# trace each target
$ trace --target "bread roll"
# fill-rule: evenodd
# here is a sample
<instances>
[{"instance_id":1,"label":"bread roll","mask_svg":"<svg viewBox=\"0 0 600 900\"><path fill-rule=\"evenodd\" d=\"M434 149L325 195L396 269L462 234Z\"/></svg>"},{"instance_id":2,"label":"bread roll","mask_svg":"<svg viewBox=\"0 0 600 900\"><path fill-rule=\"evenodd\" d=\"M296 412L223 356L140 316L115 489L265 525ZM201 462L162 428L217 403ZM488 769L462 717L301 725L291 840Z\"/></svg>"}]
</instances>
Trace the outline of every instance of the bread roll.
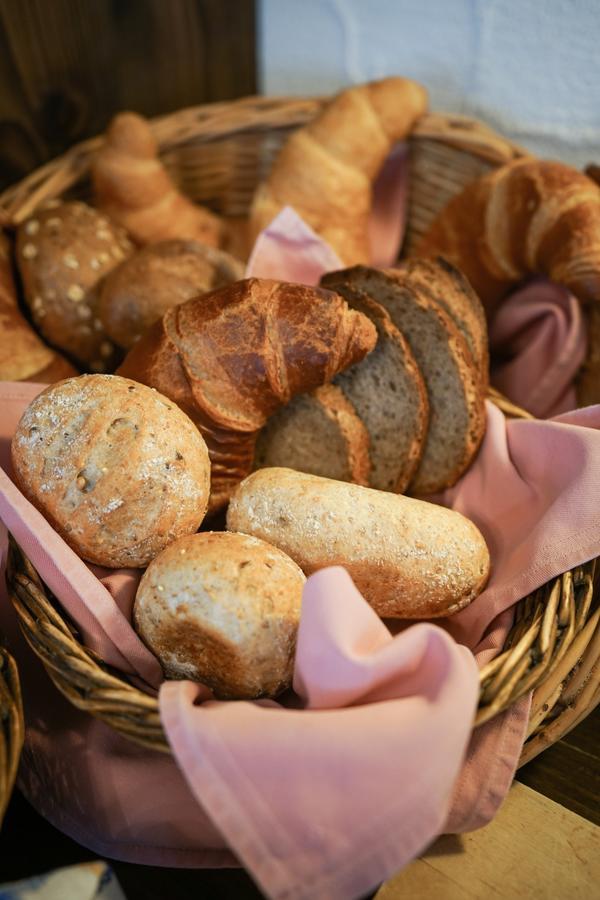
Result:
<instances>
[{"instance_id":1,"label":"bread roll","mask_svg":"<svg viewBox=\"0 0 600 900\"><path fill-rule=\"evenodd\" d=\"M50 386L32 401L22 416L12 441L12 462L18 486L74 550L85 560L109 567L144 566L170 542L183 535L196 531L203 519L209 495L210 469L205 442L188 417L163 395L128 379L107 375L85 375Z\"/></svg>"},{"instance_id":2,"label":"bread roll","mask_svg":"<svg viewBox=\"0 0 600 900\"><path fill-rule=\"evenodd\" d=\"M42 335L54 346L70 355L84 367L100 372L113 370L117 360L114 345L109 339L99 318L99 286L102 278L131 252L132 246L124 231L89 206L79 202L48 205L37 211L19 227L17 238L17 260L23 283L25 300L31 311L33 320Z\"/></svg>"},{"instance_id":3,"label":"bread roll","mask_svg":"<svg viewBox=\"0 0 600 900\"><path fill-rule=\"evenodd\" d=\"M46 383L77 374L76 370L65 360L44 344L20 312L12 272L9 241L4 234L0 231L0 381L16 381L25 380Z\"/></svg>"},{"instance_id":4,"label":"bread roll","mask_svg":"<svg viewBox=\"0 0 600 900\"><path fill-rule=\"evenodd\" d=\"M429 503L356 485L321 478L282 468L260 469L239 485L231 500L227 515L227 529L254 535L277 546L295 560L307 575L327 566L344 566L365 598L380 616L399 618L430 618L450 615L467 605L480 593L488 578L490 561L485 541L475 525L457 512Z\"/></svg>"},{"instance_id":5,"label":"bread roll","mask_svg":"<svg viewBox=\"0 0 600 900\"><path fill-rule=\"evenodd\" d=\"M189 299L244 277L244 265L226 253L193 241L173 240L147 246L119 265L103 282L100 299L100 317L108 336L123 348L130 348L150 326L160 319L167 310Z\"/></svg>"},{"instance_id":6,"label":"bread roll","mask_svg":"<svg viewBox=\"0 0 600 900\"><path fill-rule=\"evenodd\" d=\"M182 538L172 544L150 564L139 585L134 606L134 624L142 639L160 660L167 677L196 679L207 685L221 698L237 699L276 695L291 684L297 630L300 614L304 576L298 566L280 550L258 539L241 534L206 532Z\"/></svg>"}]
</instances>

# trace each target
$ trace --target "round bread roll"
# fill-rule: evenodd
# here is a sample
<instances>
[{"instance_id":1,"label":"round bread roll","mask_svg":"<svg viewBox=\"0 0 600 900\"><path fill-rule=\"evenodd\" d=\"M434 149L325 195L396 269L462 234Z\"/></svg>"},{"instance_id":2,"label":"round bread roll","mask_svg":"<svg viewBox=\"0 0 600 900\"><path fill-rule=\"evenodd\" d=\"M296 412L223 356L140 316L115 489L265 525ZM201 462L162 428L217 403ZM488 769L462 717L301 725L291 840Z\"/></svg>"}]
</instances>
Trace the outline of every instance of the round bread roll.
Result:
<instances>
[{"instance_id":1,"label":"round bread roll","mask_svg":"<svg viewBox=\"0 0 600 900\"><path fill-rule=\"evenodd\" d=\"M112 271L103 283L100 300L100 316L106 332L121 347L130 348L148 328L161 318L168 309L200 294L207 292L244 277L244 265L229 254L193 241L173 240L149 245L136 253Z\"/></svg>"},{"instance_id":2,"label":"round bread roll","mask_svg":"<svg viewBox=\"0 0 600 900\"><path fill-rule=\"evenodd\" d=\"M266 542L245 535L223 532L205 532L182 538L172 544L150 564L139 585L134 606L134 624L142 639L160 660L167 678L198 680L210 687L219 698L238 699L277 695L291 684L304 578L302 571L288 556Z\"/></svg>"},{"instance_id":3,"label":"round bread roll","mask_svg":"<svg viewBox=\"0 0 600 900\"><path fill-rule=\"evenodd\" d=\"M132 252L132 245L124 230L84 203L74 202L60 204L52 201L37 211L19 227L17 238L17 262L22 279L26 303L31 310L33 320L40 332L53 346L68 353L84 367L100 372L109 371L116 365L117 357L114 345L109 339L99 317L99 285L103 277Z\"/></svg>"},{"instance_id":4,"label":"round bread roll","mask_svg":"<svg viewBox=\"0 0 600 900\"><path fill-rule=\"evenodd\" d=\"M176 538L196 531L204 518L210 489L210 466L205 442L189 418L172 402L152 389L116 375L85 375L59 382L39 394L23 413L12 441L12 462L18 486L69 544L86 561L109 567L143 567Z\"/></svg>"},{"instance_id":5,"label":"round bread roll","mask_svg":"<svg viewBox=\"0 0 600 900\"><path fill-rule=\"evenodd\" d=\"M464 607L480 593L488 578L490 562L488 550L482 535L472 522L457 512L426 502L343 482L339 482L282 468L271 468L257 471L240 484L232 497L227 514L227 528L253 535L274 544L296 561L307 575L326 566L344 566L365 598L381 617L404 618L429 618L449 615Z\"/></svg>"}]
</instances>

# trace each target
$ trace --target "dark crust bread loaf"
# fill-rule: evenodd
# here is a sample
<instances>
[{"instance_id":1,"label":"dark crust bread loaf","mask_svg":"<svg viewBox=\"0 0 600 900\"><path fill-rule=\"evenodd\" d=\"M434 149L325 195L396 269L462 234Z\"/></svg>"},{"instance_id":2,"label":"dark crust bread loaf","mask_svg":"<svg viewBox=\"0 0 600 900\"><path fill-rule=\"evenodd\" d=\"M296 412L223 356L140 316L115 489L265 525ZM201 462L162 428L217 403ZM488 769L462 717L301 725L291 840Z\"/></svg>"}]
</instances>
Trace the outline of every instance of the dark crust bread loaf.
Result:
<instances>
[{"instance_id":1,"label":"dark crust bread loaf","mask_svg":"<svg viewBox=\"0 0 600 900\"><path fill-rule=\"evenodd\" d=\"M123 262L104 279L100 297L100 318L109 337L120 347L129 348L170 308L196 296L243 278L244 268L242 263L225 252L203 245L196 241L173 240L148 245Z\"/></svg>"},{"instance_id":2,"label":"dark crust bread loaf","mask_svg":"<svg viewBox=\"0 0 600 900\"><path fill-rule=\"evenodd\" d=\"M405 618L426 618L450 615L470 603L482 590L489 576L490 558L484 538L472 522L453 510L408 497L309 475L282 468L258 470L240 484L232 497L227 514L227 529L254 535L277 546L295 560L307 575L329 566L344 566L365 598L381 616Z\"/></svg>"},{"instance_id":3,"label":"dark crust bread loaf","mask_svg":"<svg viewBox=\"0 0 600 900\"><path fill-rule=\"evenodd\" d=\"M336 289L346 297L368 295L386 308L396 326L404 335L410 346L424 379L429 399L430 415L426 444L419 466L409 486L411 493L423 495L434 493L455 483L473 460L485 431L484 387L465 340L448 314L416 285L411 284L409 276L396 270L379 270L362 266L357 266L337 274Z\"/></svg>"},{"instance_id":4,"label":"dark crust bread loaf","mask_svg":"<svg viewBox=\"0 0 600 900\"><path fill-rule=\"evenodd\" d=\"M308 286L248 278L173 308L132 348L118 373L154 387L171 398L191 417L206 439L212 464L211 512L225 505L235 485L252 470L256 436L270 415L296 395L328 382L341 370L363 358L376 344L376 331L369 319L350 309L338 294Z\"/></svg>"},{"instance_id":5,"label":"dark crust bread loaf","mask_svg":"<svg viewBox=\"0 0 600 900\"><path fill-rule=\"evenodd\" d=\"M94 209L80 202L59 204L52 201L37 211L19 227L17 235L17 260L23 284L24 296L35 324L44 338L53 346L73 357L81 366L99 372L112 370L117 359L114 345L109 339L99 318L99 288L102 278L131 252L132 246L124 231Z\"/></svg>"},{"instance_id":6,"label":"dark crust bread loaf","mask_svg":"<svg viewBox=\"0 0 600 900\"><path fill-rule=\"evenodd\" d=\"M10 243L4 234L0 230L0 381L33 381L41 383L47 383L77 374L76 370L65 360L44 344L20 312L12 273Z\"/></svg>"},{"instance_id":7,"label":"dark crust bread loaf","mask_svg":"<svg viewBox=\"0 0 600 900\"><path fill-rule=\"evenodd\" d=\"M200 681L211 688L217 697L224 699L249 699L261 696L275 696L291 685L302 594L305 578L298 565L276 547L250 536L225 532L204 532L179 539L169 546L150 564L139 585L134 606L134 623L139 635L160 660L167 677Z\"/></svg>"},{"instance_id":8,"label":"dark crust bread loaf","mask_svg":"<svg viewBox=\"0 0 600 900\"><path fill-rule=\"evenodd\" d=\"M40 393L25 410L12 440L12 461L17 485L63 538L84 560L108 567L144 566L172 541L181 536L196 531L204 518L209 493L210 469L206 445L191 421L169 399L136 382L110 375L85 375L59 382Z\"/></svg>"},{"instance_id":9,"label":"dark crust bread loaf","mask_svg":"<svg viewBox=\"0 0 600 900\"><path fill-rule=\"evenodd\" d=\"M377 328L378 340L376 347L363 361L337 376L335 382L354 406L368 430L371 462L370 487L403 493L413 477L424 450L429 418L429 405L424 381L407 341L393 323L386 309L367 295L356 292L348 292L345 297L350 306L368 316ZM336 291L336 272L322 278L322 286Z\"/></svg>"},{"instance_id":10,"label":"dark crust bread loaf","mask_svg":"<svg viewBox=\"0 0 600 900\"><path fill-rule=\"evenodd\" d=\"M281 466L325 477L362 484L368 483L370 469L369 436L365 426L352 405L339 387L333 384L326 384L307 394L299 395L273 415L259 434L256 447L255 468Z\"/></svg>"}]
</instances>

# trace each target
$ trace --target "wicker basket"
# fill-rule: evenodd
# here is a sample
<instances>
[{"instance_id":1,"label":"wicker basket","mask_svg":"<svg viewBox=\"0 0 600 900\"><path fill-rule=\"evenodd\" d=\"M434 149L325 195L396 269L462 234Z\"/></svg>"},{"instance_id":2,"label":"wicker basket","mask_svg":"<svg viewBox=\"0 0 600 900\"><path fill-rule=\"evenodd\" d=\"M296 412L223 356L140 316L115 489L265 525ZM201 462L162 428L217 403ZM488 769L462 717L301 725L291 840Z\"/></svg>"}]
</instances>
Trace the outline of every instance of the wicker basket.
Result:
<instances>
[{"instance_id":1,"label":"wicker basket","mask_svg":"<svg viewBox=\"0 0 600 900\"><path fill-rule=\"evenodd\" d=\"M600 700L600 611L594 589L595 561L562 574L518 603L514 626L501 653L480 672L480 704L474 727L482 724L533 689L529 734L521 759L523 764L575 726ZM245 216L257 182L265 175L279 147L291 130L307 122L322 108L322 99L248 98L238 101L189 109L155 120L153 126L165 162L177 182L191 198L233 218ZM119 673L112 671L80 643L77 633L18 546L12 542L7 573L10 594L28 642L44 664L55 684L75 706L95 715L140 745L170 753L159 717L157 701L134 687ZM411 246L445 202L473 178L526 152L478 122L464 117L433 114L423 117L410 138L411 180L405 248ZM97 138L74 147L62 157L41 168L0 196L0 220L9 226L19 223L43 201L60 196L88 198L90 156L100 144ZM492 398L508 415L528 415L492 393Z\"/></svg>"},{"instance_id":2,"label":"wicker basket","mask_svg":"<svg viewBox=\"0 0 600 900\"><path fill-rule=\"evenodd\" d=\"M19 758L24 736L24 725L20 686L16 663L9 653L2 645L0 635L0 826L10 798L16 775Z\"/></svg>"}]
</instances>

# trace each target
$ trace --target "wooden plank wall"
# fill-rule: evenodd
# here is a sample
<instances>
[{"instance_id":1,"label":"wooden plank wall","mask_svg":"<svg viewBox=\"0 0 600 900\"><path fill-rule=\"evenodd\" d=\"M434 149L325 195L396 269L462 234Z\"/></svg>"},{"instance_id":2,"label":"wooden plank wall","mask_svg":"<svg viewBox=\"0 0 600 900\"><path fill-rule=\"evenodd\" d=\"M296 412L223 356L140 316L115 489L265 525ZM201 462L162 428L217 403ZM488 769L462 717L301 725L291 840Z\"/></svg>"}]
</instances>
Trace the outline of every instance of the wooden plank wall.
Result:
<instances>
[{"instance_id":1,"label":"wooden plank wall","mask_svg":"<svg viewBox=\"0 0 600 900\"><path fill-rule=\"evenodd\" d=\"M103 131L113 112L128 108L150 116L205 102L230 99L256 92L254 0L0 0L0 190L78 141Z\"/></svg>"}]
</instances>

